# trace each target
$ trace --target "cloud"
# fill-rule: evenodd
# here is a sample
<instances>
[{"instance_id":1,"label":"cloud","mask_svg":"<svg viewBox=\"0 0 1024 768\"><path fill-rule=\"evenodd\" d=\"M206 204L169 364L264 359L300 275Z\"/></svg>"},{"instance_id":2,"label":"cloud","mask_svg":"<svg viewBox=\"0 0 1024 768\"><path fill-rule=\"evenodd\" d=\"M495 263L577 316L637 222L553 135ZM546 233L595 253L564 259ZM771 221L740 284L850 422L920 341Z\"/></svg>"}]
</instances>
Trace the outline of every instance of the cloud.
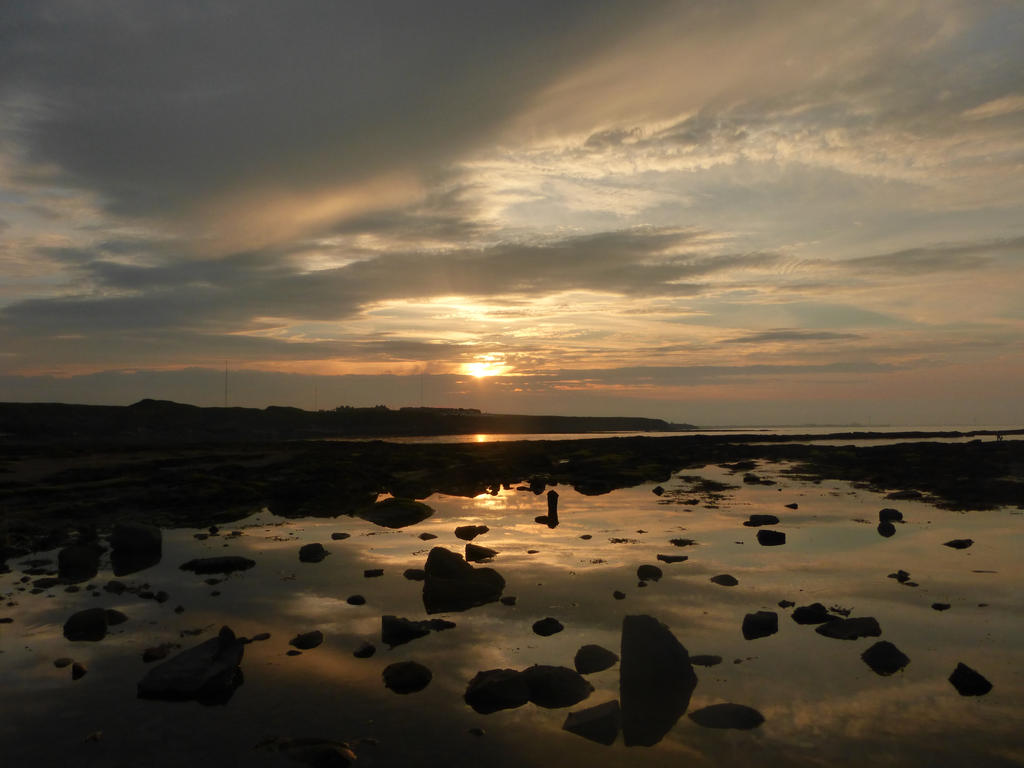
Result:
<instances>
[{"instance_id":1,"label":"cloud","mask_svg":"<svg viewBox=\"0 0 1024 768\"><path fill-rule=\"evenodd\" d=\"M862 335L856 334L819 331L809 331L794 329L777 329L773 330L724 340L723 343L752 344L787 342L828 341L862 339Z\"/></svg>"},{"instance_id":2,"label":"cloud","mask_svg":"<svg viewBox=\"0 0 1024 768\"><path fill-rule=\"evenodd\" d=\"M842 262L842 267L857 271L880 272L911 275L950 271L975 271L991 265L997 257L1024 256L1024 237L922 247L871 256L848 259Z\"/></svg>"}]
</instances>

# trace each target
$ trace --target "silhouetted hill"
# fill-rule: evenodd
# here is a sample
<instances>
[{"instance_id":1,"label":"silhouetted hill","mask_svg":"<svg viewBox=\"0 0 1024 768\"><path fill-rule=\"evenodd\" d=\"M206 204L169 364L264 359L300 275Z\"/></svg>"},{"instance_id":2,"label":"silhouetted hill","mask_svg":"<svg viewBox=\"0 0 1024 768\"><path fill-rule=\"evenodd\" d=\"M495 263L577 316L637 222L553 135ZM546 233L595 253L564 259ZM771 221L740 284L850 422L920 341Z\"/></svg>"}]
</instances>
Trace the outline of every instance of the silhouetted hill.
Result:
<instances>
[{"instance_id":1,"label":"silhouetted hill","mask_svg":"<svg viewBox=\"0 0 1024 768\"><path fill-rule=\"evenodd\" d=\"M241 408L205 408L163 400L144 399L130 406L100 406L48 403L0 403L0 435L21 442L77 441L88 442L158 441L187 442L405 436L448 435L486 433L511 434L542 433L556 434L619 431L685 431L695 428L691 425L675 425L659 419L620 417L586 417L489 414L473 409L441 408L405 408L394 410L381 406L370 408L343 407L330 411L307 411L297 408L273 406L263 409Z\"/></svg>"}]
</instances>

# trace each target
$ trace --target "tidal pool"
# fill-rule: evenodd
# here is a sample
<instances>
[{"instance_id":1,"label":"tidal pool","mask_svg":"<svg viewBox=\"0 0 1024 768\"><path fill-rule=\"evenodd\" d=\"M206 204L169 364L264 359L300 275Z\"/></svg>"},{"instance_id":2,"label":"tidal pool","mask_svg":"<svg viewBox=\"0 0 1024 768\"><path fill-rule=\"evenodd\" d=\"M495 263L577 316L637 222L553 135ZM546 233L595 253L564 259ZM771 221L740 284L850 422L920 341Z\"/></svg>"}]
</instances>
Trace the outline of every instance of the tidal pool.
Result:
<instances>
[{"instance_id":1,"label":"tidal pool","mask_svg":"<svg viewBox=\"0 0 1024 768\"><path fill-rule=\"evenodd\" d=\"M97 576L70 593L63 583L32 595L33 581L47 575L28 571L56 570L56 551L13 560L11 573L0 576L0 649L0 748L7 766L299 765L300 751L277 751L284 738L307 738L349 742L362 766L678 765L705 766L944 765L1003 766L1024 764L1024 593L1024 518L1016 508L956 514L915 501L894 501L841 482L808 483L788 476L784 464L762 464L753 471L775 485L743 483L743 473L716 466L680 471L656 496L653 483L592 497L558 485L558 526L534 522L548 511L545 496L514 487L472 499L437 495L425 500L435 512L420 524L391 530L354 517L287 520L263 511L200 540L198 530L164 530L161 562L118 580L131 588L118 595L102 589L114 577L106 560ZM565 709L545 709L531 704L482 715L464 703L467 684L481 670L549 665L572 667L577 648L594 643L618 653L623 617L648 614L666 625L691 654L721 656L716 666L694 666L698 680L688 712L727 701L757 709L765 722L749 730L707 728L684 715L655 746L600 745L562 729L567 714L619 698L619 665L586 676L595 689L588 699ZM464 553L454 528L472 523L490 527L472 542L499 551L492 561L515 605L492 602L460 612L431 614L457 625L392 648L381 642L381 616L426 619L421 583L404 577L406 569L421 568L434 545ZM169 642L186 649L216 635L225 624L241 637L270 633L270 639L247 644L241 666L245 681L223 706L137 699L135 686L153 665L142 660L143 650ZM877 619L882 635L849 640L832 639L794 621L781 600ZM129 617L99 642L68 641L61 632L69 615L88 607L114 608ZM401 696L383 687L384 667L407 659L425 665L433 675L427 688ZM226 577L197 575L178 568L189 559L229 554L250 557L256 567ZM901 671L885 676L874 673L860 655L879 640L891 642L911 660ZM984 696L962 696L947 679L961 661L983 675L994 687ZM742 525L753 514L777 515L784 546L760 546L756 528ZM759 610L778 614L778 632L747 641L741 629L745 616ZM323 645L289 657L290 639L311 629L323 632ZM904 519L887 538L877 532L879 509L897 507ZM331 553L319 563L299 562L299 548L314 541ZM565 627L546 638L533 633L533 623L548 616ZM658 565L663 577L639 587L637 568ZM88 670L78 681L54 660L70 657ZM368 640L377 650L371 658L356 658L352 652ZM736 586L721 586L710 579L723 573L736 577ZM966 550L943 545L954 538L974 540ZM168 593L163 603L138 596L140 591ZM689 558L668 564L658 554Z\"/></svg>"}]
</instances>

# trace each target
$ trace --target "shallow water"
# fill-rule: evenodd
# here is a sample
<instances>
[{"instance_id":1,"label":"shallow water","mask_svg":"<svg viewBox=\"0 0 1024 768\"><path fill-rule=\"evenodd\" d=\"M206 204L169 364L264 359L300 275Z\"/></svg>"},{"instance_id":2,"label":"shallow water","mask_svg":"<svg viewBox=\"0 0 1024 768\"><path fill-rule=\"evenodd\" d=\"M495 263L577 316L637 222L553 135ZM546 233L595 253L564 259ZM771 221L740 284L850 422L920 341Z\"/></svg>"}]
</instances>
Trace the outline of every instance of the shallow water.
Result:
<instances>
[{"instance_id":1,"label":"shallow water","mask_svg":"<svg viewBox=\"0 0 1024 768\"><path fill-rule=\"evenodd\" d=\"M163 605L131 594L66 593L61 586L34 596L21 590L19 561L0 580L10 624L0 624L0 674L4 680L0 740L5 765L297 765L282 754L253 747L270 737L316 737L356 742L360 765L695 765L1024 765L1024 598L1022 594L1024 519L1019 510L955 513L910 501L894 502L841 482L805 483L784 475L785 465L764 464L754 471L779 483L752 487L718 466L679 473L658 498L649 484L590 498L561 485L557 529L533 522L547 510L544 496L516 489L474 499L431 496L432 518L397 531L352 518L285 520L263 511L201 542L192 530L165 530L163 561L121 581L171 593ZM480 670L546 664L571 666L576 649L592 642L618 652L622 617L648 613L666 624L691 654L720 654L722 665L696 668L699 680L688 711L727 700L757 708L766 722L752 731L707 729L685 717L654 747L602 746L561 730L566 713L618 698L618 665L587 677L597 690L587 700L564 711L531 705L480 716L462 702L467 682ZM444 615L458 626L390 649L379 641L381 615L423 619L422 584L403 578L405 568L422 567L431 545L464 551L453 528L473 522L491 527L474 542L500 551L494 561L517 605L492 604ZM225 706L138 700L134 687L150 666L140 660L144 648L173 641L188 648L227 624L241 636L270 631L270 640L248 644L242 666L246 681ZM781 599L835 606L878 619L883 636L849 641L826 638L792 621ZM118 608L130 618L99 643L68 642L60 631L70 613L91 606ZM221 554L249 555L258 566L213 585L177 567L189 558ZM403 696L384 689L380 674L387 664L411 658L431 668L434 679L424 691ZM859 656L878 639L891 641L912 660L892 677L877 676ZM946 679L960 661L981 672L995 687L984 697L961 697ZM777 514L788 543L764 548L743 521L755 513ZM760 610L779 613L779 633L748 642L739 631L745 614ZM324 631L325 644L296 657L285 656L290 638L313 628ZM906 520L888 540L875 532L880 507L899 507ZM689 492L693 475L738 486L714 498ZM319 564L298 562L298 547L316 540L333 553ZM51 662L62 655L84 662L90 672L78 682ZM635 569L646 562L662 567L662 580L639 589ZM550 638L533 634L532 623L550 615L566 626ZM366 639L378 646L372 659L356 659L351 652ZM736 587L717 586L709 578L726 572L739 579ZM976 541L965 551L941 546L954 537ZM898 569L908 570L916 588L886 577ZM686 563L659 563L658 553L690 556ZM366 596L362 607L345 602L353 593ZM107 569L91 581L101 586L113 576ZM383 568L380 578L364 578L367 568ZM694 539L695 545L676 547L673 538ZM180 638L180 631L202 628L202 634ZM952 605L941 613L930 608L935 601ZM336 530L352 537L332 542ZM439 536L423 543L421 531Z\"/></svg>"}]
</instances>

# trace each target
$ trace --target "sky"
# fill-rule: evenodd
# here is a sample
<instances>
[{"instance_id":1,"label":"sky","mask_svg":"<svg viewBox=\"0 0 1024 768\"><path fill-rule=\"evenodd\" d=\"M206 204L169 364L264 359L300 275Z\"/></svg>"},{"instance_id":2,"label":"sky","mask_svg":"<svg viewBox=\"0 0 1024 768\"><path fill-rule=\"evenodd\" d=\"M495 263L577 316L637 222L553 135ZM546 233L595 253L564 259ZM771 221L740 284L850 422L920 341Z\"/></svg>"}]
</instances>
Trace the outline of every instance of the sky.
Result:
<instances>
[{"instance_id":1,"label":"sky","mask_svg":"<svg viewBox=\"0 0 1024 768\"><path fill-rule=\"evenodd\" d=\"M302 2L247 0L152 2L9 0L0 6L0 400L125 404L150 396L202 405L332 407L354 405L474 407L493 412L647 416L700 424L1024 424L1024 4L1009 1L589 0Z\"/></svg>"}]
</instances>

